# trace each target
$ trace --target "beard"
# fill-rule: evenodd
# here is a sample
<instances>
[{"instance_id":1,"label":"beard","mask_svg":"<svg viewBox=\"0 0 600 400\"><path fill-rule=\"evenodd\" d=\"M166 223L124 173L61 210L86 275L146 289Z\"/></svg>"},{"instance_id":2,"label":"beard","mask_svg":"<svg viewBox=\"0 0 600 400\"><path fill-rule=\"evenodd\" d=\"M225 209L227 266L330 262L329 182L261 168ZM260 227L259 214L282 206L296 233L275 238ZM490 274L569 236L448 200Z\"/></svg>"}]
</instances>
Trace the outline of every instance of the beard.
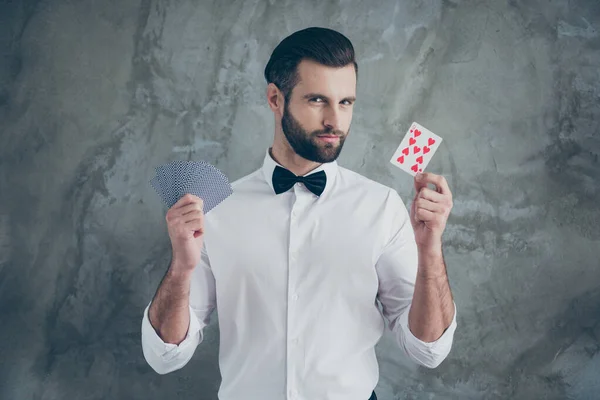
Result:
<instances>
[{"instance_id":1,"label":"beard","mask_svg":"<svg viewBox=\"0 0 600 400\"><path fill-rule=\"evenodd\" d=\"M310 133L303 129L299 122L288 110L288 103L286 102L284 106L284 111L281 122L284 135L295 153L307 160L319 163L327 163L335 161L338 157L343 147L346 136L350 129L345 135L342 131L330 129L324 130L317 130ZM322 134L329 134L339 136L337 143L333 143L322 141L316 137Z\"/></svg>"}]
</instances>

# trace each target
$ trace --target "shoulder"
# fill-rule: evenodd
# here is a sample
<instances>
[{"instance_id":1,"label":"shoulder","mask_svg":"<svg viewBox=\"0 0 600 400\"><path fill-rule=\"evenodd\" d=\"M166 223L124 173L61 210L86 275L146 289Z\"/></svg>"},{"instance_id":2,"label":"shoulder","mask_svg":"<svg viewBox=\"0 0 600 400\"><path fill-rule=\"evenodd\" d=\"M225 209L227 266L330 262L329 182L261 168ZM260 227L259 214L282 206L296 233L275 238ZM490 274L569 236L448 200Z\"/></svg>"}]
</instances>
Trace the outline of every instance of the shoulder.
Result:
<instances>
[{"instance_id":1,"label":"shoulder","mask_svg":"<svg viewBox=\"0 0 600 400\"><path fill-rule=\"evenodd\" d=\"M360 192L362 196L365 196L373 200L378 199L383 202L400 199L398 192L394 188L371 179L354 171L343 167L339 167L339 176L343 186Z\"/></svg>"},{"instance_id":2,"label":"shoulder","mask_svg":"<svg viewBox=\"0 0 600 400\"><path fill-rule=\"evenodd\" d=\"M249 174L246 175L234 181L230 182L231 186L234 191L246 188L255 184L257 180L261 178L259 174L262 173L261 169L258 169Z\"/></svg>"}]
</instances>

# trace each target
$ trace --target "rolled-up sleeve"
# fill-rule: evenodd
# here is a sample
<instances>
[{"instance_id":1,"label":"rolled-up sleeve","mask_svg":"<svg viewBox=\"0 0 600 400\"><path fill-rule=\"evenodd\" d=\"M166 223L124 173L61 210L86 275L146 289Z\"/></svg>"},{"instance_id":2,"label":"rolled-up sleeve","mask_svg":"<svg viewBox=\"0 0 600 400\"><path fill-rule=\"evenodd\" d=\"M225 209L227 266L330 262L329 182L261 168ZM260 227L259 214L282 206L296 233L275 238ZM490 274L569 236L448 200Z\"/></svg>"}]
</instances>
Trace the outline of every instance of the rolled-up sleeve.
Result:
<instances>
[{"instance_id":1,"label":"rolled-up sleeve","mask_svg":"<svg viewBox=\"0 0 600 400\"><path fill-rule=\"evenodd\" d=\"M448 355L452 346L454 333L456 329L456 305L453 301L455 310L452 322L443 333L441 337L432 342L424 342L413 335L409 328L408 316L410 307L400 315L399 321L400 329L396 329L396 334L398 336L398 341L405 351L413 360L426 367L431 368L436 368Z\"/></svg>"},{"instance_id":2,"label":"rolled-up sleeve","mask_svg":"<svg viewBox=\"0 0 600 400\"><path fill-rule=\"evenodd\" d=\"M391 190L384 211L387 215L389 238L377 260L376 267L379 282L378 299L382 306L384 317L388 320L390 329L394 334L398 345L410 359L423 366L430 368L436 368L448 355L451 349L456 328L456 304L454 304L454 315L452 321L440 338L433 342L424 342L413 335L409 328L408 317L414 291L418 267L418 252L413 230L407 208L398 194L395 190Z\"/></svg>"},{"instance_id":3,"label":"rolled-up sleeve","mask_svg":"<svg viewBox=\"0 0 600 400\"><path fill-rule=\"evenodd\" d=\"M158 334L150 322L148 314L151 303L147 305L144 311L141 328L141 340L143 355L149 365L159 374L165 374L180 369L186 365L192 357L196 348L203 340L203 328L209 324L211 315L216 306L215 280L210 265L207 253L204 246L202 253L201 262L194 270L190 287L189 324L188 331L184 340L180 344L165 343Z\"/></svg>"}]
</instances>

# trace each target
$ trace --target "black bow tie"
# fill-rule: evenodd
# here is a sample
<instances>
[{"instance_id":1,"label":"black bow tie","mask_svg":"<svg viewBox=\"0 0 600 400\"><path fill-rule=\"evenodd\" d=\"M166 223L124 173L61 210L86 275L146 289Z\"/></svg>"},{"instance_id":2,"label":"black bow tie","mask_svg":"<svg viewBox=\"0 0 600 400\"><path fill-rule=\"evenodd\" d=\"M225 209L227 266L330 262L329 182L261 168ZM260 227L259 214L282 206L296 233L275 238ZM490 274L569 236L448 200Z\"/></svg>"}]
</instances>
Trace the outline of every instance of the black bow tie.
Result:
<instances>
[{"instance_id":1,"label":"black bow tie","mask_svg":"<svg viewBox=\"0 0 600 400\"><path fill-rule=\"evenodd\" d=\"M276 195L287 191L297 182L301 182L312 192L318 196L320 196L324 190L326 183L326 176L325 171L322 170L307 176L296 176L295 174L288 170L279 166L275 166L273 173L272 180L273 185Z\"/></svg>"}]
</instances>

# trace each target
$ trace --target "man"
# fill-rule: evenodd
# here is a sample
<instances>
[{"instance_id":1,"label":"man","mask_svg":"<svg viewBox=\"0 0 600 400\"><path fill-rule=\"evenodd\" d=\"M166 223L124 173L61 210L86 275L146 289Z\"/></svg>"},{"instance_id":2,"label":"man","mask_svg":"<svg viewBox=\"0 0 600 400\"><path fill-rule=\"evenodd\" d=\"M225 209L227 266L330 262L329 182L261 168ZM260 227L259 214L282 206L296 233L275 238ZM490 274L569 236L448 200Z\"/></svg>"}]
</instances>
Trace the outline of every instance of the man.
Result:
<instances>
[{"instance_id":1,"label":"man","mask_svg":"<svg viewBox=\"0 0 600 400\"><path fill-rule=\"evenodd\" d=\"M190 360L217 305L220 333L221 400L296 399L359 400L376 399L374 388L378 381L379 369L374 348L384 332L386 318L401 350L415 362L435 369L449 354L456 325L456 312L442 255L442 234L453 202L445 178L428 172L415 179L416 194L409 213L396 191L337 165L336 160L349 133L356 93L357 67L351 42L342 34L325 28L309 28L292 34L276 47L266 67L267 101L275 116L275 137L260 169L232 183L234 193L205 216L202 211L202 199L189 194L178 201L165 215L174 254L170 266L142 320L142 342L145 359L161 375L182 368ZM431 182L437 190L426 187Z\"/></svg>"}]
</instances>

